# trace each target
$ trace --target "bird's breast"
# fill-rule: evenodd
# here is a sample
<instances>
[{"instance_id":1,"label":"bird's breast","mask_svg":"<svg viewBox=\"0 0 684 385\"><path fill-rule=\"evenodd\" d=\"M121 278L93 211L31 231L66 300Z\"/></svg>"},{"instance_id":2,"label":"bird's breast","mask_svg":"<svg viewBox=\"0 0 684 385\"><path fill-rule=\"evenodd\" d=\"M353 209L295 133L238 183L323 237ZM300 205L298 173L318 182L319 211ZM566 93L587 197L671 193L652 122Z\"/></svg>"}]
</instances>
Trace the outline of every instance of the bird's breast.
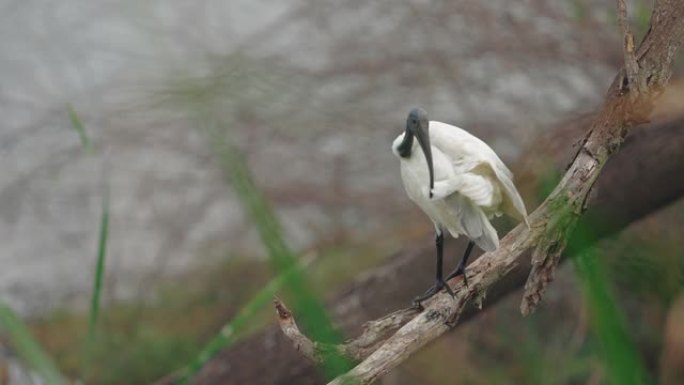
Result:
<instances>
[{"instance_id":1,"label":"bird's breast","mask_svg":"<svg viewBox=\"0 0 684 385\"><path fill-rule=\"evenodd\" d=\"M408 195L413 199L423 195L427 196L429 185L429 174L427 162L422 151L417 148L408 158L401 158L401 177Z\"/></svg>"}]
</instances>

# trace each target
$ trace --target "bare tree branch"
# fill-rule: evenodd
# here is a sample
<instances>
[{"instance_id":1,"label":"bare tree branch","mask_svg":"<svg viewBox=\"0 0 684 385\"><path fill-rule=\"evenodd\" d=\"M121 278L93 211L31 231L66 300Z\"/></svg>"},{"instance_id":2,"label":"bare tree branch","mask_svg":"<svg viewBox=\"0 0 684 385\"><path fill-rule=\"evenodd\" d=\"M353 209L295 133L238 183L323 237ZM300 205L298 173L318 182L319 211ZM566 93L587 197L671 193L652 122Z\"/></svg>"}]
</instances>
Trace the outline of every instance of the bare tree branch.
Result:
<instances>
[{"instance_id":1,"label":"bare tree branch","mask_svg":"<svg viewBox=\"0 0 684 385\"><path fill-rule=\"evenodd\" d=\"M319 347L307 337L301 333L291 313L279 299L275 297L274 304L278 317L279 324L282 331L293 343L296 350L315 363L319 363L322 361L322 357L318 353Z\"/></svg>"},{"instance_id":2,"label":"bare tree branch","mask_svg":"<svg viewBox=\"0 0 684 385\"><path fill-rule=\"evenodd\" d=\"M625 47L627 75L621 70L609 90L602 109L591 126L584 142L561 182L537 211L543 215L541 225L545 227L534 250L532 260L533 267L526 284L521 310L525 314L531 312L539 302L547 285L552 279L561 254L565 247L569 232L585 209L593 185L607 159L618 149L629 128L640 123L647 122L652 111L654 99L662 92L671 74L671 64L673 55L681 43L680 39L684 36L684 21L682 9L676 1L656 1L650 28L639 49L643 54L635 67L628 62L633 56L631 47ZM626 22L623 8L618 13L622 25ZM625 76L634 76L633 80L625 82ZM666 18L655 17L664 14L670 15ZM625 5L619 0L618 9ZM638 84L644 84L644 89L639 89ZM627 26L623 29L629 34ZM627 90L629 97L624 97Z\"/></svg>"},{"instance_id":3,"label":"bare tree branch","mask_svg":"<svg viewBox=\"0 0 684 385\"><path fill-rule=\"evenodd\" d=\"M332 381L329 385L340 385L351 379L359 383L371 383L394 368L416 351L445 332L454 325L469 300L482 297L490 287L516 267L523 252L533 246L532 270L526 285L521 310L525 314L532 312L539 302L547 285L551 280L570 233L586 208L590 193L598 176L609 157L619 148L629 128L640 122L647 122L652 111L654 98L661 93L670 77L672 56L684 37L684 12L675 1L656 1L650 28L638 50L643 53L638 60L636 72L633 67L618 75L609 90L602 108L593 123L578 152L561 181L547 199L529 216L530 228L520 225L502 239L499 249L485 254L470 265L468 273L472 275L469 288L458 283L453 300L448 294L440 293L430 300L424 311L405 325L362 362L348 373ZM634 76L633 81L627 81L627 96L625 92L624 76ZM638 88L639 83L645 84L643 90ZM627 56L633 51L625 47Z\"/></svg>"},{"instance_id":4,"label":"bare tree branch","mask_svg":"<svg viewBox=\"0 0 684 385\"><path fill-rule=\"evenodd\" d=\"M292 341L294 348L314 363L321 363L325 356L325 352L335 351L338 355L346 356L359 361L370 355L377 347L376 345L386 337L388 333L397 329L415 317L420 311L415 308L403 309L389 314L379 319L364 324L364 331L361 336L342 345L336 345L313 342L300 331L291 312L280 299L274 298L274 304L278 317L279 325L283 333Z\"/></svg>"},{"instance_id":5,"label":"bare tree branch","mask_svg":"<svg viewBox=\"0 0 684 385\"><path fill-rule=\"evenodd\" d=\"M396 330L415 317L421 311L416 308L408 308L396 311L376 320L367 322L364 326L364 332L357 338L348 342L349 348L363 352L359 354L354 358L365 358L376 349L369 350L386 337L389 332Z\"/></svg>"},{"instance_id":6,"label":"bare tree branch","mask_svg":"<svg viewBox=\"0 0 684 385\"><path fill-rule=\"evenodd\" d=\"M637 84L638 69L638 65L635 54L635 48L634 37L630 29L627 14L627 8L624 0L617 0L618 10L618 22L623 38L623 46L624 62L627 80L629 85L637 85L638 91L643 92L645 84ZM637 90L633 88L630 88L630 94L636 95Z\"/></svg>"}]
</instances>

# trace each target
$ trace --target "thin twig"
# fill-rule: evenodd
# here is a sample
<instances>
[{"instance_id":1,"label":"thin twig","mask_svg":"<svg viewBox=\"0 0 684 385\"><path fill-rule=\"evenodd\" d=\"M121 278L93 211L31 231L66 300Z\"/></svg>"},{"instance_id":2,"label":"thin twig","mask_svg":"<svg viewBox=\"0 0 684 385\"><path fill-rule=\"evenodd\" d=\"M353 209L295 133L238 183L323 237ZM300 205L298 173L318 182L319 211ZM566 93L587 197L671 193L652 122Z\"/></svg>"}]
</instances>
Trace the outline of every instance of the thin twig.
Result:
<instances>
[{"instance_id":1,"label":"thin twig","mask_svg":"<svg viewBox=\"0 0 684 385\"><path fill-rule=\"evenodd\" d=\"M364 326L364 331L360 337L339 345L328 344L312 341L300 331L292 313L279 298L274 298L274 306L276 310L280 327L283 332L292 342L296 350L315 363L320 363L323 358L322 352L335 351L339 354L359 361L364 359L370 355L390 332L396 330L412 319L419 313L419 309L411 308L397 311L374 321L367 322Z\"/></svg>"},{"instance_id":2,"label":"thin twig","mask_svg":"<svg viewBox=\"0 0 684 385\"><path fill-rule=\"evenodd\" d=\"M274 300L274 304L278 317L279 324L284 334L293 342L295 349L314 362L318 363L321 362L321 356L317 353L315 343L313 342L300 331L291 312L284 304L281 300L276 297Z\"/></svg>"},{"instance_id":3,"label":"thin twig","mask_svg":"<svg viewBox=\"0 0 684 385\"><path fill-rule=\"evenodd\" d=\"M623 39L623 46L624 62L628 89L631 96L634 97L640 92L645 91L645 84L641 84L638 77L639 66L635 54L635 48L634 37L630 29L627 14L627 8L624 0L617 0L618 13L617 15L618 22Z\"/></svg>"}]
</instances>

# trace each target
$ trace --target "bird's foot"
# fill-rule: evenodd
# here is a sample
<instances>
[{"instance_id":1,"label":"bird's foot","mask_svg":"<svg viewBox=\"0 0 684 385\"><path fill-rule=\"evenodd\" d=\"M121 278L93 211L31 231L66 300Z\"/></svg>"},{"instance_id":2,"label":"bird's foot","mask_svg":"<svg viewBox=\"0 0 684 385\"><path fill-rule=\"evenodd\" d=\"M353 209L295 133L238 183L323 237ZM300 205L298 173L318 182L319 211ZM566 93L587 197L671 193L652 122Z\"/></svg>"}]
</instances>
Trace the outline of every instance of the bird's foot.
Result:
<instances>
[{"instance_id":1,"label":"bird's foot","mask_svg":"<svg viewBox=\"0 0 684 385\"><path fill-rule=\"evenodd\" d=\"M422 309L422 302L430 298L436 294L442 289L444 288L447 293L454 299L455 295L451 288L444 279L437 279L434 285L429 288L423 295L416 297L413 301L413 307L420 309Z\"/></svg>"},{"instance_id":2,"label":"bird's foot","mask_svg":"<svg viewBox=\"0 0 684 385\"><path fill-rule=\"evenodd\" d=\"M467 275L465 272L465 267L461 265L459 265L456 269L447 276L446 281L447 281L462 274L463 278L464 284L468 289L468 284Z\"/></svg>"}]
</instances>

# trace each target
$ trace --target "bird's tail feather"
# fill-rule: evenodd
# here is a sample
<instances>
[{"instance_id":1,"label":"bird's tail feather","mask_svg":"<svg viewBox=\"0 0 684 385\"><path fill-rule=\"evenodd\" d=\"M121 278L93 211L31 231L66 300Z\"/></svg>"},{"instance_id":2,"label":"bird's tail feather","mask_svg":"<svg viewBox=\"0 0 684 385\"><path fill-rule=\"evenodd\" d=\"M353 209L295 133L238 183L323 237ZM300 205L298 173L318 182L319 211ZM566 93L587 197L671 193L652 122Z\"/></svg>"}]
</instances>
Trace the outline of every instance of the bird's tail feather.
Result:
<instances>
[{"instance_id":1,"label":"bird's tail feather","mask_svg":"<svg viewBox=\"0 0 684 385\"><path fill-rule=\"evenodd\" d=\"M523 201L512 180L512 174L501 163L502 170L495 167L493 169L504 190L505 194L504 195L503 208L505 212L513 217L525 222L529 228L529 224L526 209Z\"/></svg>"}]
</instances>

